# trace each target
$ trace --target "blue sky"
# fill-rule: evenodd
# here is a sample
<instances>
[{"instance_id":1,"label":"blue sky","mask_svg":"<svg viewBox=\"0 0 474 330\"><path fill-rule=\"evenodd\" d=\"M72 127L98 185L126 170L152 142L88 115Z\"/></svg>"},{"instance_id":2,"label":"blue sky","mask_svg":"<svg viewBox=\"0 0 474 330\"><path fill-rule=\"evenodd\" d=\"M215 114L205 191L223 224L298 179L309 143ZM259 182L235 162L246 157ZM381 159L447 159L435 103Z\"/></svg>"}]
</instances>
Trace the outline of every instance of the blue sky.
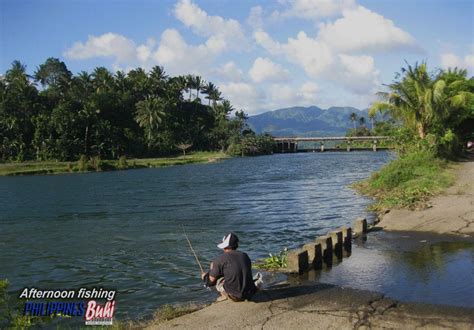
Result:
<instances>
[{"instance_id":1,"label":"blue sky","mask_svg":"<svg viewBox=\"0 0 474 330\"><path fill-rule=\"evenodd\" d=\"M336 0L278 0L272 1L228 0L0 0L0 72L5 73L13 60L20 60L32 72L49 57L57 57L64 61L72 72L91 71L97 66L104 66L111 70L129 70L138 66L148 69L155 65L162 65L169 75L193 73L217 84L225 96L237 107L251 114L292 105L345 106L368 107L377 91L390 81L406 60L411 63L426 60L431 68L464 67L474 74L474 2L467 0L378 1Z\"/></svg>"}]
</instances>

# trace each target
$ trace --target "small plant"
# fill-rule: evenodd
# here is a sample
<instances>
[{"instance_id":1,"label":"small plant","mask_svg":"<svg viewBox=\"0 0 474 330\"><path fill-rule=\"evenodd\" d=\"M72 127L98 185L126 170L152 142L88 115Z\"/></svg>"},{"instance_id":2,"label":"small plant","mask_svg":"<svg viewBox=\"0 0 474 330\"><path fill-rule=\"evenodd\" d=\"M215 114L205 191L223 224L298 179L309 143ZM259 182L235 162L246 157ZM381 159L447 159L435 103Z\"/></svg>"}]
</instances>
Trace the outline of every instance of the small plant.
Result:
<instances>
[{"instance_id":1,"label":"small plant","mask_svg":"<svg viewBox=\"0 0 474 330\"><path fill-rule=\"evenodd\" d=\"M128 167L128 163L126 157L127 156L122 155L122 157L121 155L118 161L117 168L120 169L127 169Z\"/></svg>"},{"instance_id":2,"label":"small plant","mask_svg":"<svg viewBox=\"0 0 474 330\"><path fill-rule=\"evenodd\" d=\"M78 170L81 171L87 171L88 169L88 160L86 156L85 155L81 155L77 163Z\"/></svg>"},{"instance_id":3,"label":"small plant","mask_svg":"<svg viewBox=\"0 0 474 330\"><path fill-rule=\"evenodd\" d=\"M101 156L95 156L91 158L91 166L97 171L101 171L103 170L104 164L100 157Z\"/></svg>"},{"instance_id":4,"label":"small plant","mask_svg":"<svg viewBox=\"0 0 474 330\"><path fill-rule=\"evenodd\" d=\"M254 265L254 268L259 269L273 269L286 268L287 266L287 258L288 250L289 249L285 248L277 254L275 254L269 253L269 257L263 259L262 262L259 262Z\"/></svg>"},{"instance_id":5,"label":"small plant","mask_svg":"<svg viewBox=\"0 0 474 330\"><path fill-rule=\"evenodd\" d=\"M154 317L154 322L161 322L170 320L195 311L199 309L200 308L196 305L180 306L175 306L168 304L162 306L155 312Z\"/></svg>"}]
</instances>

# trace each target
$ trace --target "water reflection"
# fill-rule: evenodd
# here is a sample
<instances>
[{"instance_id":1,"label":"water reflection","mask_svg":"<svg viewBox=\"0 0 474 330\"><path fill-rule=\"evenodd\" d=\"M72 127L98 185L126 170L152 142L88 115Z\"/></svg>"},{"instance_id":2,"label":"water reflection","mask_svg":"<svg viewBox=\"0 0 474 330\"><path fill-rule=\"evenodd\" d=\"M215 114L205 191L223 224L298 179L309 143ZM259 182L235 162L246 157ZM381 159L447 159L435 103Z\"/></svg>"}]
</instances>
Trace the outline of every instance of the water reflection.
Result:
<instances>
[{"instance_id":1,"label":"water reflection","mask_svg":"<svg viewBox=\"0 0 474 330\"><path fill-rule=\"evenodd\" d=\"M439 304L474 307L474 298L472 294L474 290L474 241L444 241L449 238L437 235L406 233L393 233L379 232L369 234L366 241L356 240L351 256L340 263L334 265L330 271L322 271L313 276L317 281L349 287L381 292L390 297L403 301L412 301Z\"/></svg>"}]
</instances>

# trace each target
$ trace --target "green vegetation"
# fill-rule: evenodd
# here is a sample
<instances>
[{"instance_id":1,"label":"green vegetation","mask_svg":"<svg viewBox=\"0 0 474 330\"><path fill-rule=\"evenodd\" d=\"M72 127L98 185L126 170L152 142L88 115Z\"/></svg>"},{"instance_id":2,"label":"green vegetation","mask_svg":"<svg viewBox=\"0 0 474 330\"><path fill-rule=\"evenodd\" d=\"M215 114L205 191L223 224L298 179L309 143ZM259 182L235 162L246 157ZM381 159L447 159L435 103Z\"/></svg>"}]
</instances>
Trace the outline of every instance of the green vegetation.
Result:
<instances>
[{"instance_id":1,"label":"green vegetation","mask_svg":"<svg viewBox=\"0 0 474 330\"><path fill-rule=\"evenodd\" d=\"M221 152L197 152L184 156L156 158L132 159L127 160L125 156L121 156L118 160L102 160L98 157L86 158L83 154L77 162L38 162L34 161L18 162L11 162L0 165L0 175L20 175L43 174L53 174L64 173L83 172L113 170L121 170L135 168L149 168L196 163L212 162L220 159L224 159L229 156Z\"/></svg>"},{"instance_id":2,"label":"green vegetation","mask_svg":"<svg viewBox=\"0 0 474 330\"><path fill-rule=\"evenodd\" d=\"M188 314L200 309L201 307L194 305L179 305L175 306L167 304L160 307L154 314L152 323L158 323L176 318L186 314Z\"/></svg>"},{"instance_id":3,"label":"green vegetation","mask_svg":"<svg viewBox=\"0 0 474 330\"><path fill-rule=\"evenodd\" d=\"M253 267L256 269L262 269L273 270L287 267L287 256L288 252L287 248L285 248L277 254L275 254L269 253L269 257L265 258L259 262L255 263Z\"/></svg>"},{"instance_id":4,"label":"green vegetation","mask_svg":"<svg viewBox=\"0 0 474 330\"><path fill-rule=\"evenodd\" d=\"M388 164L378 172L373 174L369 180L353 185L363 193L375 197L376 203L370 206L373 211L380 211L384 209L396 207L411 208L422 208L426 206L426 201L432 196L440 192L454 182L454 178L448 169L448 162L444 160L437 158L431 153L426 151L414 152L404 155Z\"/></svg>"},{"instance_id":5,"label":"green vegetation","mask_svg":"<svg viewBox=\"0 0 474 330\"><path fill-rule=\"evenodd\" d=\"M7 292L9 284L8 280L4 279L5 280L0 280L0 329L23 329L28 328L36 324L41 320L37 317L23 316L20 311L22 308L13 304Z\"/></svg>"},{"instance_id":6,"label":"green vegetation","mask_svg":"<svg viewBox=\"0 0 474 330\"><path fill-rule=\"evenodd\" d=\"M373 175L367 181L354 185L362 192L374 197L377 201L372 207L376 211L393 207L416 208L424 207L428 198L440 192L455 181L449 169L449 159L453 159L461 155L466 141L474 138L474 78L467 79L467 72L463 70L440 71L435 74L428 73L426 63L402 69L402 73L396 75L396 81L388 86L391 91L379 93L383 101L373 103L369 113L373 114L377 112L387 113L402 124L398 126L394 125L389 130L395 142L398 158Z\"/></svg>"},{"instance_id":7,"label":"green vegetation","mask_svg":"<svg viewBox=\"0 0 474 330\"><path fill-rule=\"evenodd\" d=\"M192 75L168 77L162 67L156 66L146 73L141 67L125 73L121 71L112 73L103 67L98 67L92 73L82 72L74 76L59 59L49 58L30 76L26 71L26 67L18 61L14 61L11 68L0 76L0 162L46 161L72 162L69 167L72 171L105 170L115 166L111 160L121 159L117 167L122 169L135 167L125 158L153 158L174 155L191 151L219 151L226 152L232 143L234 151L242 143L247 143L243 132L250 132L246 123L247 117L243 111L234 109L230 102L222 98L217 86L210 82L204 82L201 77ZM63 164L45 164L46 170L33 165L33 171L62 171ZM242 155L260 154L269 151L257 145L258 150L241 146ZM208 101L201 102L202 94Z\"/></svg>"}]
</instances>

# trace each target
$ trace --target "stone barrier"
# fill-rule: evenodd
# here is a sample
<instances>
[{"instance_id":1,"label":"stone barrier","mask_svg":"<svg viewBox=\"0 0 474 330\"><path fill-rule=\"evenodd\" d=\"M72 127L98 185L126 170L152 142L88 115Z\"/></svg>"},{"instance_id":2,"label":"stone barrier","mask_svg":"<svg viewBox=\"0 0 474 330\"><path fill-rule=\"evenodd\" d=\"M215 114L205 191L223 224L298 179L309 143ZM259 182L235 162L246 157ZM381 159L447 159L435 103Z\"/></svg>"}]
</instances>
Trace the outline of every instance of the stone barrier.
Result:
<instances>
[{"instance_id":1,"label":"stone barrier","mask_svg":"<svg viewBox=\"0 0 474 330\"><path fill-rule=\"evenodd\" d=\"M295 249L297 250L292 250L288 251L287 260L287 268L290 273L297 273L301 274L307 270L308 268L308 253L306 250L300 249Z\"/></svg>"},{"instance_id":2,"label":"stone barrier","mask_svg":"<svg viewBox=\"0 0 474 330\"><path fill-rule=\"evenodd\" d=\"M343 243L343 234L341 230L336 230L328 233L328 234L332 239L332 244L333 250L335 254L338 258L342 257Z\"/></svg>"},{"instance_id":3,"label":"stone barrier","mask_svg":"<svg viewBox=\"0 0 474 330\"><path fill-rule=\"evenodd\" d=\"M302 248L308 252L308 260L309 266L311 266L315 269L321 269L322 265L323 257L322 252L322 248L320 243L313 242L306 244Z\"/></svg>"},{"instance_id":4,"label":"stone barrier","mask_svg":"<svg viewBox=\"0 0 474 330\"><path fill-rule=\"evenodd\" d=\"M352 242L352 231L351 227L342 227L341 229L343 237L343 242L344 248L347 252L351 252Z\"/></svg>"},{"instance_id":5,"label":"stone barrier","mask_svg":"<svg viewBox=\"0 0 474 330\"><path fill-rule=\"evenodd\" d=\"M367 220L364 218L357 218L354 223L354 234L358 235L367 233Z\"/></svg>"},{"instance_id":6,"label":"stone barrier","mask_svg":"<svg viewBox=\"0 0 474 330\"><path fill-rule=\"evenodd\" d=\"M321 236L316 239L316 243L317 243L321 244L322 255L325 262L327 266L331 266L332 264L332 257L333 251L332 247L333 247L332 239L331 237L326 235L327 236Z\"/></svg>"}]
</instances>

